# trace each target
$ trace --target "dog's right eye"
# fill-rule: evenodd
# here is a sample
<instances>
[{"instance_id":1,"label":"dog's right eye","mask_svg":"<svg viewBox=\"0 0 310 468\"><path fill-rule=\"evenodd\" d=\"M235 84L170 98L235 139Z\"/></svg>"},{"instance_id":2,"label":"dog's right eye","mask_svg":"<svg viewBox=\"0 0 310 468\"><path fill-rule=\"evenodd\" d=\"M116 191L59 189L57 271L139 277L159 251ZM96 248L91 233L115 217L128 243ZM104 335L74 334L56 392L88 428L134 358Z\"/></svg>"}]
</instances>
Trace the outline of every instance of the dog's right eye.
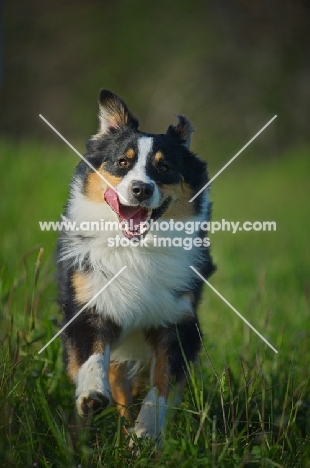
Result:
<instances>
[{"instance_id":1,"label":"dog's right eye","mask_svg":"<svg viewBox=\"0 0 310 468\"><path fill-rule=\"evenodd\" d=\"M123 158L122 158L118 160L118 165L121 167L128 167L129 163L127 159Z\"/></svg>"}]
</instances>

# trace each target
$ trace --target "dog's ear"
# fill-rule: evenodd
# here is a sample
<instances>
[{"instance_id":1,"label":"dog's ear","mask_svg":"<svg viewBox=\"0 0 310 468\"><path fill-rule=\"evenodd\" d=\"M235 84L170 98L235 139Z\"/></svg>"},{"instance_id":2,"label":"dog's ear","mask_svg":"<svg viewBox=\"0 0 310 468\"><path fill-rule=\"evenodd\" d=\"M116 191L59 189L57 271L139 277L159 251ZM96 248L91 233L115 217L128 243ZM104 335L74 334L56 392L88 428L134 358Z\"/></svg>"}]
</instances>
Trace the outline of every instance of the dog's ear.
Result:
<instances>
[{"instance_id":1,"label":"dog's ear","mask_svg":"<svg viewBox=\"0 0 310 468\"><path fill-rule=\"evenodd\" d=\"M102 89L99 95L99 125L98 136L106 134L113 129L117 130L124 126L131 126L134 130L138 128L139 124L138 120L130 113L124 101L115 94L108 90Z\"/></svg>"},{"instance_id":2,"label":"dog's ear","mask_svg":"<svg viewBox=\"0 0 310 468\"><path fill-rule=\"evenodd\" d=\"M168 135L181 141L181 142L188 150L190 147L191 137L194 130L190 122L186 117L181 115L177 115L176 117L178 118L178 122L177 126L170 125L166 133Z\"/></svg>"}]
</instances>

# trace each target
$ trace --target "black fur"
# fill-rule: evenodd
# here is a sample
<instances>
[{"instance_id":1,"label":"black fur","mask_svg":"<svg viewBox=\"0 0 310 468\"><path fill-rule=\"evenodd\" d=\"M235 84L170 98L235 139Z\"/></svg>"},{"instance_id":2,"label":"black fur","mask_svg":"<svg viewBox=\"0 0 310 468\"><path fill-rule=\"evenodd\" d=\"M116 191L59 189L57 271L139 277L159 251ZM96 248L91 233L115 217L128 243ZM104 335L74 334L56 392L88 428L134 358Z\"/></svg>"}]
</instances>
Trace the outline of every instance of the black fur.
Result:
<instances>
[{"instance_id":1,"label":"black fur","mask_svg":"<svg viewBox=\"0 0 310 468\"><path fill-rule=\"evenodd\" d=\"M188 120L182 116L178 116L179 120L177 126L170 126L165 134L154 135L140 132L138 128L139 122L129 111L125 103L111 91L101 90L99 98L100 108L99 113L100 125L98 134L86 143L86 158L96 170L103 167L108 174L122 180L137 165L138 155L138 142L141 137L152 137L152 149L147 158L145 169L146 176L160 188L181 186L184 182L194 195L208 182L207 164L189 150L190 137L193 130ZM184 382L188 363L195 363L201 344L201 335L196 310L201 297L203 282L190 268L191 263L188 259L188 288L177 287L170 292L177 300L186 295L190 297L193 313L181 316L177 323L161 324L156 327L149 325L139 329L157 357L161 352L161 358L170 378L178 384ZM81 366L94 354L103 351L106 346L117 345L122 336L123 329L121 321L110 318L104 305L99 311L91 303L65 330L63 335L68 363L74 354L75 366ZM73 258L58 261L58 281L59 301L65 317L64 325L69 322L85 304L78 302L73 277L75 273L81 274L86 280L95 272L104 281L113 277L114 273L107 268L102 257L102 267L91 263L91 251L78 263ZM87 198L87 185L88 177L93 171L83 160L77 167L71 183L70 194L64 214L68 217L78 186L81 193ZM73 241L78 245L90 246L94 236L62 232L58 244L57 257L61 258ZM192 265L197 267L203 276L207 279L215 269L211 258L209 248L202 246L199 251L199 261L194 255ZM161 206L154 208L153 219L160 218L169 207L171 200L170 195ZM193 215L202 215L204 195L200 194L193 203ZM130 150L132 154L125 167L119 164ZM150 266L149 274L151 278L145 277L145 281L152 281L152 270ZM114 283L110 286L116 295L119 293ZM203 240L205 232L201 231L196 234ZM102 197L103 207L110 209ZM205 213L206 220L210 213ZM158 155L163 155L163 161ZM128 268L135 265L128 264ZM132 281L136 280L133 274Z\"/></svg>"}]
</instances>

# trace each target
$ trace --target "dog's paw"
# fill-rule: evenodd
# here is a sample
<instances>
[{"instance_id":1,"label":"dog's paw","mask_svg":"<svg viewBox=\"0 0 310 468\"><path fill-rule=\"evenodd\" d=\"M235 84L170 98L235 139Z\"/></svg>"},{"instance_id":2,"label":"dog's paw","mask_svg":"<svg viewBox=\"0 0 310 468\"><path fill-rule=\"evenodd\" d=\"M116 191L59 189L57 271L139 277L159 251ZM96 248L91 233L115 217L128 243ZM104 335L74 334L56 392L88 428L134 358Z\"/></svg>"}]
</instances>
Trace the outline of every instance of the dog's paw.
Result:
<instances>
[{"instance_id":1,"label":"dog's paw","mask_svg":"<svg viewBox=\"0 0 310 468\"><path fill-rule=\"evenodd\" d=\"M110 406L111 402L111 395L109 394L103 395L105 394L95 390L91 390L83 393L77 398L76 403L78 414L82 417L87 417L91 415L97 414L101 412Z\"/></svg>"},{"instance_id":2,"label":"dog's paw","mask_svg":"<svg viewBox=\"0 0 310 468\"><path fill-rule=\"evenodd\" d=\"M128 446L131 451L132 455L136 457L140 456L141 452L147 450L151 455L162 450L162 438L161 434L156 438L152 437L148 432L144 431L139 431L138 433L133 429L129 432L128 430L128 435L129 439Z\"/></svg>"},{"instance_id":3,"label":"dog's paw","mask_svg":"<svg viewBox=\"0 0 310 468\"><path fill-rule=\"evenodd\" d=\"M140 412L136 420L131 436L130 447L134 447L135 443L145 439L147 439L157 446L157 449L161 447L162 441L162 432L164 425L167 409L167 404L166 399L157 395L157 390L154 386L148 393L144 400L143 400Z\"/></svg>"},{"instance_id":4,"label":"dog's paw","mask_svg":"<svg viewBox=\"0 0 310 468\"><path fill-rule=\"evenodd\" d=\"M80 416L86 417L104 410L112 403L112 396L109 381L107 376L109 363L109 349L108 346L104 355L99 353L92 355L81 367L76 377L76 400L77 410Z\"/></svg>"}]
</instances>

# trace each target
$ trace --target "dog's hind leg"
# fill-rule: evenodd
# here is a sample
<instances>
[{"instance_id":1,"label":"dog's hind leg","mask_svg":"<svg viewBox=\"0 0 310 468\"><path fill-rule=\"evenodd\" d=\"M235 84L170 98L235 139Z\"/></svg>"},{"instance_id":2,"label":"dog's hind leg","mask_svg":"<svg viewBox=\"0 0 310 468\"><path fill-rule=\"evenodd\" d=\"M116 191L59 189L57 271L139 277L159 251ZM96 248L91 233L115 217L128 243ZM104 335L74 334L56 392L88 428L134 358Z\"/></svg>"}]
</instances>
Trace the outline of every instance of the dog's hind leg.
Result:
<instances>
[{"instance_id":1,"label":"dog's hind leg","mask_svg":"<svg viewBox=\"0 0 310 468\"><path fill-rule=\"evenodd\" d=\"M115 403L121 416L123 416L127 420L134 420L133 416L131 412L132 401L131 388L131 379L128 378L128 370L127 363L116 364L111 362L109 373L109 381L111 386L112 396Z\"/></svg>"},{"instance_id":2,"label":"dog's hind leg","mask_svg":"<svg viewBox=\"0 0 310 468\"><path fill-rule=\"evenodd\" d=\"M181 400L181 396L186 380L186 376L189 364L195 362L198 353L200 348L200 335L196 317L187 317L180 324L155 329L151 329L146 332L146 338L154 350L154 356L151 375L151 383L152 387L144 400L135 424L135 434L139 437L149 437L154 440L160 439L161 433L164 426L168 405L173 405ZM175 387L172 389L171 383Z\"/></svg>"}]
</instances>

